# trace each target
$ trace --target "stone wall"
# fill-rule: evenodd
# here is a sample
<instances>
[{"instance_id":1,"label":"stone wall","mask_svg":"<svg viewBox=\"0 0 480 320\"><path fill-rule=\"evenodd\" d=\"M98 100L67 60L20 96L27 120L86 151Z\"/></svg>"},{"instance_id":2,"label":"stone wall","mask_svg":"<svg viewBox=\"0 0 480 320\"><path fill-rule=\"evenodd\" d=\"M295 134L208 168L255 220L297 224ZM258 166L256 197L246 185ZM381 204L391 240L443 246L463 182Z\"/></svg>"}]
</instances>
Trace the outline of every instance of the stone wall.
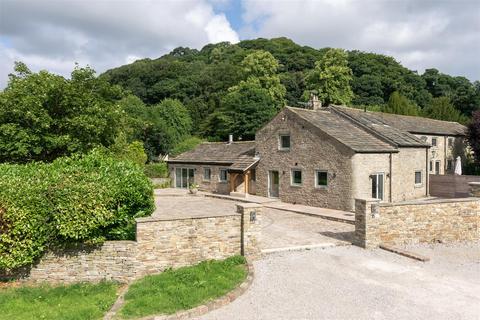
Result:
<instances>
[{"instance_id":1,"label":"stone wall","mask_svg":"<svg viewBox=\"0 0 480 320\"><path fill-rule=\"evenodd\" d=\"M373 248L381 244L398 245L423 242L429 243L438 241L445 242L480 240L480 198L466 198L451 200L443 199L386 204L380 204L374 199L356 199L356 217L355 244L367 248Z\"/></svg>"},{"instance_id":2,"label":"stone wall","mask_svg":"<svg viewBox=\"0 0 480 320\"><path fill-rule=\"evenodd\" d=\"M268 185L268 176L271 169L279 172L279 198L285 202L344 210L352 210L352 185L351 180L352 170L351 159L353 152L303 119L285 109L256 134L256 150L260 157L260 161L256 168L256 195L269 196ZM328 188L316 188L315 183L316 170L328 171ZM291 169L301 169L303 182L301 186L291 186ZM290 134L291 146L288 151L279 150L279 134Z\"/></svg>"},{"instance_id":3,"label":"stone wall","mask_svg":"<svg viewBox=\"0 0 480 320\"><path fill-rule=\"evenodd\" d=\"M161 272L167 268L173 268L195 264L203 260L216 259L223 259L233 255L242 254L254 258L259 252L258 245L261 229L260 225L262 213L261 205L244 203L237 205L237 212L218 216L208 216L189 218L168 219L150 218L151 217L137 219L137 241L107 241L103 245L94 247L80 246L47 252L32 268L18 270L13 273L0 273L0 279L17 278L34 282L70 282L112 280L123 282L128 282L148 274Z\"/></svg>"},{"instance_id":4,"label":"stone wall","mask_svg":"<svg viewBox=\"0 0 480 320\"><path fill-rule=\"evenodd\" d=\"M471 182L469 183L470 189L470 196L473 197L480 197L480 182Z\"/></svg>"},{"instance_id":5,"label":"stone wall","mask_svg":"<svg viewBox=\"0 0 480 320\"><path fill-rule=\"evenodd\" d=\"M228 181L226 182L220 181L220 169L228 169L229 164L221 165L203 164L193 165L195 164L190 164L168 163L169 175L171 179L172 183L172 187L175 187L175 168L194 168L194 182L199 185L199 190L205 191L223 194L229 194L229 185ZM211 172L211 176L210 180L204 180L204 168L210 168Z\"/></svg>"}]
</instances>

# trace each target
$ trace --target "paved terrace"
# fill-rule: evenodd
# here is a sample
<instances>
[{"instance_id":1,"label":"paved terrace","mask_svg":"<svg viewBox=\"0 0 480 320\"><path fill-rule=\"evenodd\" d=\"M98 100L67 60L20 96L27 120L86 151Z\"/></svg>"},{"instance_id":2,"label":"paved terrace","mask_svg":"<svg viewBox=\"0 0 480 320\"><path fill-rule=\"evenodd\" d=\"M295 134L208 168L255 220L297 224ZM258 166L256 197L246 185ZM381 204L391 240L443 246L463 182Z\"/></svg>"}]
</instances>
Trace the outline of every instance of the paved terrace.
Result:
<instances>
[{"instance_id":1,"label":"paved terrace","mask_svg":"<svg viewBox=\"0 0 480 320\"><path fill-rule=\"evenodd\" d=\"M315 215L299 214L291 211L267 206L274 203L263 203L261 248L265 253L303 248L327 247L350 244L353 239L354 228L352 224L319 218ZM236 203L242 202L237 198L231 199L222 199L206 196L202 193L195 195L188 195L185 190L173 189L160 189L155 191L156 209L152 216L160 218L182 218L231 215L236 212Z\"/></svg>"}]
</instances>

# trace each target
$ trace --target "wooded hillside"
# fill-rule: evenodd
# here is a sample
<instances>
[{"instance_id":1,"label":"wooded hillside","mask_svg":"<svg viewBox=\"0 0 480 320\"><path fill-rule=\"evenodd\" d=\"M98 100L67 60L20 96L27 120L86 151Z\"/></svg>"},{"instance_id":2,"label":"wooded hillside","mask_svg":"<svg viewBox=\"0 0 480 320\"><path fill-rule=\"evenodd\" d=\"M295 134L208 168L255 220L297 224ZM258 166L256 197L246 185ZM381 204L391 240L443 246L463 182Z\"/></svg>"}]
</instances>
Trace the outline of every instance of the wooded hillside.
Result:
<instances>
[{"instance_id":1,"label":"wooded hillside","mask_svg":"<svg viewBox=\"0 0 480 320\"><path fill-rule=\"evenodd\" d=\"M107 71L102 76L113 84L117 84L130 91L148 105L156 104L167 98L179 99L188 109L192 119L194 134L215 139L224 138L227 132L213 127L224 114L217 112L225 108L225 99L230 89L246 78L242 62L246 56L258 50L269 51L278 62L276 73L286 90L285 99L287 105L297 106L306 101L305 92L307 88L306 78L315 67L315 62L321 59L329 48L317 49L301 46L286 38L246 40L234 45L228 43L210 44L200 50L178 47L170 53L155 60L145 59ZM397 92L418 110L417 114L439 119L465 122L471 115L473 111L480 108L480 82L471 83L466 77L455 77L444 74L435 69L428 69L421 75L404 67L393 58L384 55L354 51L347 51L348 66L352 72L350 84L353 94L350 105L365 106L373 110L383 110L387 105L392 93ZM261 98L257 94L256 102ZM433 99L443 97L449 99Z\"/></svg>"}]
</instances>

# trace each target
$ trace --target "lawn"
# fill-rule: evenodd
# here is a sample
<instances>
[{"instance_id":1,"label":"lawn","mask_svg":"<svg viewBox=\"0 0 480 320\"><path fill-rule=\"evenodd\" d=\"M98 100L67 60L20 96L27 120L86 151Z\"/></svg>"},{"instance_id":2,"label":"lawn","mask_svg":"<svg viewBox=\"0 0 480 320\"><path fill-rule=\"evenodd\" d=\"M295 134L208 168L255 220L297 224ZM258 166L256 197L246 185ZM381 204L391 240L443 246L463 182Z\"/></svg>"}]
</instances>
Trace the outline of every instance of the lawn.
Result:
<instances>
[{"instance_id":1,"label":"lawn","mask_svg":"<svg viewBox=\"0 0 480 320\"><path fill-rule=\"evenodd\" d=\"M229 292L242 282L247 277L247 271L244 258L240 256L235 256L225 260L217 261L205 261L197 265L189 267L185 267L174 270L168 270L160 274L156 275L147 276L137 281L131 285L125 297L125 303L120 311L120 315L124 318L133 318L157 314L172 314L180 310L184 310L192 308L212 299L219 297Z\"/></svg>"},{"instance_id":2,"label":"lawn","mask_svg":"<svg viewBox=\"0 0 480 320\"><path fill-rule=\"evenodd\" d=\"M16 288L8 288L0 289L0 319L10 320L51 319L74 320L101 319L114 303L116 299L117 285L111 282L103 282L98 284L80 284L56 286L43 285L34 287L30 286L24 286Z\"/></svg>"}]
</instances>

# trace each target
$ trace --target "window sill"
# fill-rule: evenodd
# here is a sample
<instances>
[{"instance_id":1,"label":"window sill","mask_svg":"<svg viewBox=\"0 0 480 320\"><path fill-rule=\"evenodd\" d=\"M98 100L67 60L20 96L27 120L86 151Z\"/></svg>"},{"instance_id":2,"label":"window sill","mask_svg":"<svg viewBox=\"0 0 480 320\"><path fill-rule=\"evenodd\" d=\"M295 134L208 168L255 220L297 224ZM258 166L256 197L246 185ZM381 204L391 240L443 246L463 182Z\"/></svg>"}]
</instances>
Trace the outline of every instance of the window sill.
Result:
<instances>
[{"instance_id":1,"label":"window sill","mask_svg":"<svg viewBox=\"0 0 480 320\"><path fill-rule=\"evenodd\" d=\"M415 184L414 187L417 188L422 188L423 187L423 183L419 184Z\"/></svg>"},{"instance_id":2,"label":"window sill","mask_svg":"<svg viewBox=\"0 0 480 320\"><path fill-rule=\"evenodd\" d=\"M289 148L287 149L278 149L278 151L283 152L288 152L292 149Z\"/></svg>"},{"instance_id":3,"label":"window sill","mask_svg":"<svg viewBox=\"0 0 480 320\"><path fill-rule=\"evenodd\" d=\"M315 186L315 189L318 190L328 190L328 186Z\"/></svg>"},{"instance_id":4,"label":"window sill","mask_svg":"<svg viewBox=\"0 0 480 320\"><path fill-rule=\"evenodd\" d=\"M289 186L298 188L300 187L303 187L303 184L292 184Z\"/></svg>"}]
</instances>

